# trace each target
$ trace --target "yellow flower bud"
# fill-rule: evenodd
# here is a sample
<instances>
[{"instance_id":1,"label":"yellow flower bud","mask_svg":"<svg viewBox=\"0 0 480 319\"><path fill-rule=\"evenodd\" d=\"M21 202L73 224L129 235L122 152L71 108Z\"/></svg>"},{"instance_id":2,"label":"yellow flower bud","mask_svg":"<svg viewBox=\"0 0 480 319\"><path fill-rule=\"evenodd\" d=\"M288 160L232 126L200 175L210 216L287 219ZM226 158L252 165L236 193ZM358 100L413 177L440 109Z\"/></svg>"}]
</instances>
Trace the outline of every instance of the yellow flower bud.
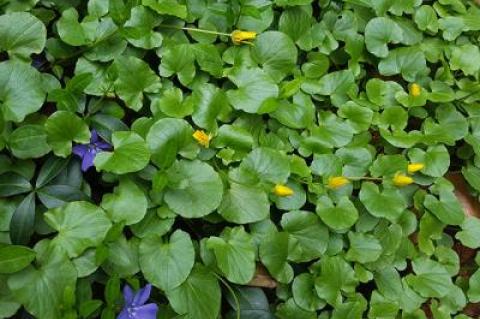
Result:
<instances>
[{"instance_id":1,"label":"yellow flower bud","mask_svg":"<svg viewBox=\"0 0 480 319\"><path fill-rule=\"evenodd\" d=\"M397 173L394 177L393 180L393 184L397 186L406 186L411 184L414 183L414 179L401 173Z\"/></svg>"},{"instance_id":2,"label":"yellow flower bud","mask_svg":"<svg viewBox=\"0 0 480 319\"><path fill-rule=\"evenodd\" d=\"M328 188L335 189L336 189L340 188L349 183L349 179L343 176L337 176L335 177L330 177L328 180Z\"/></svg>"},{"instance_id":3,"label":"yellow flower bud","mask_svg":"<svg viewBox=\"0 0 480 319\"><path fill-rule=\"evenodd\" d=\"M193 137L198 143L207 148L209 147L209 143L211 138L210 135L206 134L203 130L196 130L192 135Z\"/></svg>"},{"instance_id":4,"label":"yellow flower bud","mask_svg":"<svg viewBox=\"0 0 480 319\"><path fill-rule=\"evenodd\" d=\"M294 191L290 188L287 186L279 184L275 185L275 186L273 191L275 195L281 197L285 197L290 196L294 194Z\"/></svg>"},{"instance_id":5,"label":"yellow flower bud","mask_svg":"<svg viewBox=\"0 0 480 319\"><path fill-rule=\"evenodd\" d=\"M421 89L422 90L421 86L415 83L414 83L410 86L409 91L410 95L414 97L418 97L421 93Z\"/></svg>"},{"instance_id":6,"label":"yellow flower bud","mask_svg":"<svg viewBox=\"0 0 480 319\"><path fill-rule=\"evenodd\" d=\"M407 169L409 174L412 174L423 169L426 166L422 163L412 163L408 165Z\"/></svg>"},{"instance_id":7,"label":"yellow flower bud","mask_svg":"<svg viewBox=\"0 0 480 319\"><path fill-rule=\"evenodd\" d=\"M248 41L252 41L256 39L257 33L252 31L246 31L236 30L231 33L231 38L233 43L239 45L245 43L250 44L252 43Z\"/></svg>"}]
</instances>

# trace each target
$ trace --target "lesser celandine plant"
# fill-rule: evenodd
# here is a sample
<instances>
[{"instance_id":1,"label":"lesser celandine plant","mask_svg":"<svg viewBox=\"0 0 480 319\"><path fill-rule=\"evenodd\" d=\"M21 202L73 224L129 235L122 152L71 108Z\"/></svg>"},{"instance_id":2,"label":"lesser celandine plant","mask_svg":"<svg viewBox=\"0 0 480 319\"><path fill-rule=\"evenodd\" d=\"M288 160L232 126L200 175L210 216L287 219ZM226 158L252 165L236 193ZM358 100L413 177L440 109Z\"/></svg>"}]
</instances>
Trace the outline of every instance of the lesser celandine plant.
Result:
<instances>
[{"instance_id":1,"label":"lesser celandine plant","mask_svg":"<svg viewBox=\"0 0 480 319\"><path fill-rule=\"evenodd\" d=\"M205 319L229 318L332 319L368 319L478 318L480 297L480 257L474 255L480 246L480 221L472 211L467 216L455 194L477 201L480 190L480 8L476 1L460 0L87 0L0 1L0 318Z\"/></svg>"}]
</instances>

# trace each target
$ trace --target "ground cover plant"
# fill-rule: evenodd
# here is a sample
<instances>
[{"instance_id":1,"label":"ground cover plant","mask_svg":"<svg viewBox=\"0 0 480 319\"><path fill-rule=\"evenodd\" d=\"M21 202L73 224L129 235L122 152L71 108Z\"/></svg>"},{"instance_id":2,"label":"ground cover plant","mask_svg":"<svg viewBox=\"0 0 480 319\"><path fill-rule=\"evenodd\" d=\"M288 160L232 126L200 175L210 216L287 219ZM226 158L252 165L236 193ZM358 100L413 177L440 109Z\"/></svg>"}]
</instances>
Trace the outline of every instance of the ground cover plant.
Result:
<instances>
[{"instance_id":1,"label":"ground cover plant","mask_svg":"<svg viewBox=\"0 0 480 319\"><path fill-rule=\"evenodd\" d=\"M478 318L480 297L480 211L478 201L480 190L480 7L477 1L457 0L59 0L0 0L0 318L205 319L228 318L259 319Z\"/></svg>"}]
</instances>

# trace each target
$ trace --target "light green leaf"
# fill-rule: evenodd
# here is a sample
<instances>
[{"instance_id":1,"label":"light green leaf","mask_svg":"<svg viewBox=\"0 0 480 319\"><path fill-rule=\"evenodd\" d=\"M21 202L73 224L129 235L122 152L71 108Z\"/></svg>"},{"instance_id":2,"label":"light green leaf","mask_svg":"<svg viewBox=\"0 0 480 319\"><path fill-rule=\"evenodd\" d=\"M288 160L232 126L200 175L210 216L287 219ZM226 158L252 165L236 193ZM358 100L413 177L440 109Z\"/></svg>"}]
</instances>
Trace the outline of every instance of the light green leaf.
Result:
<instances>
[{"instance_id":1,"label":"light green leaf","mask_svg":"<svg viewBox=\"0 0 480 319\"><path fill-rule=\"evenodd\" d=\"M403 196L397 188L384 188L381 192L378 186L371 182L363 182L359 195L360 200L367 209L370 214L378 218L385 218L392 222L397 220L407 207L407 204Z\"/></svg>"},{"instance_id":2,"label":"light green leaf","mask_svg":"<svg viewBox=\"0 0 480 319\"><path fill-rule=\"evenodd\" d=\"M143 6L136 6L131 9L130 19L124 24L124 29L128 42L134 46L146 49L151 49L159 47L162 45L163 38L162 34L153 30L161 21L151 10Z\"/></svg>"},{"instance_id":3,"label":"light green leaf","mask_svg":"<svg viewBox=\"0 0 480 319\"><path fill-rule=\"evenodd\" d=\"M480 64L476 63L472 63L472 61L480 61L480 50L477 45L469 44L463 44L465 45L456 46L452 47L452 50L450 62L450 66L452 70L462 70L465 75L476 75L480 69Z\"/></svg>"},{"instance_id":4,"label":"light green leaf","mask_svg":"<svg viewBox=\"0 0 480 319\"><path fill-rule=\"evenodd\" d=\"M465 219L461 227L463 229L454 236L459 239L462 244L467 247L474 249L480 248L480 219L472 216Z\"/></svg>"},{"instance_id":5,"label":"light green leaf","mask_svg":"<svg viewBox=\"0 0 480 319\"><path fill-rule=\"evenodd\" d=\"M150 155L145 142L138 134L128 131L117 131L112 134L112 140L114 151L112 152L101 152L96 155L94 162L97 169L118 174L124 174L141 170L149 163Z\"/></svg>"},{"instance_id":6,"label":"light green leaf","mask_svg":"<svg viewBox=\"0 0 480 319\"><path fill-rule=\"evenodd\" d=\"M160 75L164 77L169 77L176 74L181 83L186 86L190 84L194 78L196 73L194 64L195 56L194 52L191 48L189 44L180 44L176 45L167 46L162 53L162 59L159 70L160 70Z\"/></svg>"},{"instance_id":7,"label":"light green leaf","mask_svg":"<svg viewBox=\"0 0 480 319\"><path fill-rule=\"evenodd\" d=\"M237 89L227 91L228 100L235 109L244 111L248 113L256 113L260 114L269 112L276 108L276 99L279 93L279 90L277 86L270 76L262 70L257 68L236 67L229 75L229 79L237 86Z\"/></svg>"},{"instance_id":8,"label":"light green leaf","mask_svg":"<svg viewBox=\"0 0 480 319\"><path fill-rule=\"evenodd\" d=\"M429 69L427 68L425 56L423 52L414 47L401 47L403 48L398 48L391 51L386 58L381 61L378 66L379 71L382 75L389 76L400 74L407 81L414 82L419 77L428 73Z\"/></svg>"},{"instance_id":9,"label":"light green leaf","mask_svg":"<svg viewBox=\"0 0 480 319\"><path fill-rule=\"evenodd\" d=\"M298 306L307 311L315 311L324 307L326 303L317 295L314 284L314 278L311 274L307 273L301 273L300 275L296 276L293 282L292 287L292 291L295 302Z\"/></svg>"},{"instance_id":10,"label":"light green leaf","mask_svg":"<svg viewBox=\"0 0 480 319\"><path fill-rule=\"evenodd\" d=\"M219 284L214 274L208 269L200 264L196 264L186 281L178 287L165 292L172 308L179 314L184 315L183 318L188 319L215 319L219 316L221 301L221 292Z\"/></svg>"},{"instance_id":11,"label":"light green leaf","mask_svg":"<svg viewBox=\"0 0 480 319\"><path fill-rule=\"evenodd\" d=\"M67 111L58 111L49 116L49 117L45 123L45 127L48 142L52 148L55 155L62 157L66 157L71 154L72 148L72 142L87 144L90 140L90 132L86 123L79 117L75 114Z\"/></svg>"},{"instance_id":12,"label":"light green leaf","mask_svg":"<svg viewBox=\"0 0 480 319\"><path fill-rule=\"evenodd\" d=\"M2 111L4 120L18 122L22 122L26 116L39 110L43 104L46 94L42 84L42 78L40 73L34 68L27 64L15 62L9 60L0 63L0 110Z\"/></svg>"},{"instance_id":13,"label":"light green leaf","mask_svg":"<svg viewBox=\"0 0 480 319\"><path fill-rule=\"evenodd\" d=\"M140 256L140 267L147 280L157 287L167 292L180 286L188 277L194 265L195 257L195 253L192 241L189 235L181 230L177 230L171 236L169 241L163 240L157 236L150 236L142 239L139 252Z\"/></svg>"},{"instance_id":14,"label":"light green leaf","mask_svg":"<svg viewBox=\"0 0 480 319\"><path fill-rule=\"evenodd\" d=\"M315 79L305 81L302 85L302 90L310 94L317 94L330 96L331 95L339 94L343 94L347 93L354 84L354 78L353 73L349 70L342 70L329 73L325 75L319 80Z\"/></svg>"},{"instance_id":15,"label":"light green leaf","mask_svg":"<svg viewBox=\"0 0 480 319\"><path fill-rule=\"evenodd\" d=\"M255 262L256 248L254 245L251 235L245 232L244 227L237 227L231 228L227 227L223 231L220 237L209 237L206 243L207 248L213 250L215 255L218 267L230 282L238 284L246 284L251 281L255 273L256 266Z\"/></svg>"},{"instance_id":16,"label":"light green leaf","mask_svg":"<svg viewBox=\"0 0 480 319\"><path fill-rule=\"evenodd\" d=\"M410 150L408 154L411 162L416 163L422 163L426 166L420 171L423 173L430 176L435 177L441 177L447 172L450 165L450 157L449 153L447 149L444 145L429 146L426 151L416 148Z\"/></svg>"},{"instance_id":17,"label":"light green leaf","mask_svg":"<svg viewBox=\"0 0 480 319\"><path fill-rule=\"evenodd\" d=\"M115 223L119 223L123 222L126 226L140 222L144 217L146 213L148 204L147 198L141 188L136 185L132 180L126 177L121 177L119 185L114 189L113 193L105 194L102 199L101 206L106 212L110 219Z\"/></svg>"},{"instance_id":18,"label":"light green leaf","mask_svg":"<svg viewBox=\"0 0 480 319\"><path fill-rule=\"evenodd\" d=\"M71 202L61 207L50 210L45 213L45 221L54 229L59 233L56 236L52 241L53 244L64 249L68 253L69 257L76 257L82 254L88 247L96 247L102 242L111 226L111 222L107 217L104 211L99 207L87 202Z\"/></svg>"},{"instance_id":19,"label":"light green leaf","mask_svg":"<svg viewBox=\"0 0 480 319\"><path fill-rule=\"evenodd\" d=\"M263 264L268 270L271 275L278 281L282 283L290 283L293 279L294 275L292 267L288 264L287 257L288 259L289 236L286 232L274 232L269 234L260 242L259 253L260 259Z\"/></svg>"},{"instance_id":20,"label":"light green leaf","mask_svg":"<svg viewBox=\"0 0 480 319\"><path fill-rule=\"evenodd\" d=\"M187 15L187 9L185 5L179 4L177 0L143 0L142 3L144 5L151 8L160 14L172 15L182 19L185 19Z\"/></svg>"},{"instance_id":21,"label":"light green leaf","mask_svg":"<svg viewBox=\"0 0 480 319\"><path fill-rule=\"evenodd\" d=\"M441 221L445 224L450 225L461 225L464 220L464 211L457 198L450 189L442 188L439 192L439 200L434 196L430 194L426 195L424 201L424 206Z\"/></svg>"},{"instance_id":22,"label":"light green leaf","mask_svg":"<svg viewBox=\"0 0 480 319\"><path fill-rule=\"evenodd\" d=\"M262 65L264 71L271 76L274 81L277 82L281 81L295 66L297 59L297 50L292 40L284 33L276 31L269 31L262 33L258 36L252 49L252 58L258 63Z\"/></svg>"},{"instance_id":23,"label":"light green leaf","mask_svg":"<svg viewBox=\"0 0 480 319\"><path fill-rule=\"evenodd\" d=\"M192 116L193 122L198 126L208 130L209 131L215 131L217 127L217 123L216 121L217 117L222 111L229 107L224 91L211 84L207 83L197 88L192 94L194 109Z\"/></svg>"},{"instance_id":24,"label":"light green leaf","mask_svg":"<svg viewBox=\"0 0 480 319\"><path fill-rule=\"evenodd\" d=\"M139 260L139 242L138 238L132 237L128 241L122 233L115 241L106 243L108 255L107 260L102 263L102 269L111 276L129 277L135 275L140 271Z\"/></svg>"},{"instance_id":25,"label":"light green leaf","mask_svg":"<svg viewBox=\"0 0 480 319\"><path fill-rule=\"evenodd\" d=\"M341 197L338 202L339 203L334 204L328 196L323 196L318 199L317 205L316 212L325 224L331 228L335 230L344 230L349 228L355 224L359 217L357 209L355 207L348 197Z\"/></svg>"},{"instance_id":26,"label":"light green leaf","mask_svg":"<svg viewBox=\"0 0 480 319\"><path fill-rule=\"evenodd\" d=\"M368 263L376 261L380 256L383 249L381 244L379 240L375 237L371 235L359 233L349 232L348 235L350 246L345 257L346 260L359 262L362 263Z\"/></svg>"},{"instance_id":27,"label":"light green leaf","mask_svg":"<svg viewBox=\"0 0 480 319\"><path fill-rule=\"evenodd\" d=\"M297 263L310 261L321 257L325 252L327 248L329 239L329 233L327 228L322 224L320 222L319 218L313 213L305 211L293 211L283 215L280 223L284 231L289 234L289 241L288 239L289 248L288 259Z\"/></svg>"},{"instance_id":28,"label":"light green leaf","mask_svg":"<svg viewBox=\"0 0 480 319\"><path fill-rule=\"evenodd\" d=\"M132 56L127 57L119 57L115 60L114 64L118 73L118 77L115 83L115 91L128 107L138 112L143 107L144 93L157 93L161 87L160 79L150 68L147 63L142 60Z\"/></svg>"},{"instance_id":29,"label":"light green leaf","mask_svg":"<svg viewBox=\"0 0 480 319\"><path fill-rule=\"evenodd\" d=\"M271 148L261 147L256 148L245 157L240 166L240 170L253 177L256 182L267 182L277 184L285 183L290 173L289 160L287 156L281 152L278 151Z\"/></svg>"},{"instance_id":30,"label":"light green leaf","mask_svg":"<svg viewBox=\"0 0 480 319\"><path fill-rule=\"evenodd\" d=\"M11 151L15 157L22 159L33 158L37 158L41 157L50 152L51 149L47 142L47 134L43 126L39 125L25 125L18 128L9 136L8 141L8 145Z\"/></svg>"},{"instance_id":31,"label":"light green leaf","mask_svg":"<svg viewBox=\"0 0 480 319\"><path fill-rule=\"evenodd\" d=\"M260 221L266 219L269 215L270 206L267 195L261 188L248 185L243 185L232 181L229 188L227 189L219 208L218 209L219 214L226 220L238 224L246 224Z\"/></svg>"},{"instance_id":32,"label":"light green leaf","mask_svg":"<svg viewBox=\"0 0 480 319\"><path fill-rule=\"evenodd\" d=\"M25 268L34 260L36 255L35 251L29 248L24 246L10 245L0 246L0 273L5 274L15 273Z\"/></svg>"},{"instance_id":33,"label":"light green leaf","mask_svg":"<svg viewBox=\"0 0 480 319\"><path fill-rule=\"evenodd\" d=\"M39 54L43 51L46 41L46 27L38 18L27 12L12 12L0 16L0 51L7 51L11 58L16 55L22 58L28 58L33 53Z\"/></svg>"},{"instance_id":34,"label":"light green leaf","mask_svg":"<svg viewBox=\"0 0 480 319\"><path fill-rule=\"evenodd\" d=\"M480 270L478 270L470 276L469 280L468 297L469 301L473 303L477 303L480 302Z\"/></svg>"},{"instance_id":35,"label":"light green leaf","mask_svg":"<svg viewBox=\"0 0 480 319\"><path fill-rule=\"evenodd\" d=\"M438 32L439 25L437 16L435 10L431 6L423 5L415 11L414 16L414 20L418 28L423 31L427 31L434 33Z\"/></svg>"},{"instance_id":36,"label":"light green leaf","mask_svg":"<svg viewBox=\"0 0 480 319\"><path fill-rule=\"evenodd\" d=\"M395 22L388 18L384 17L378 17L370 20L365 28L365 41L368 51L378 57L382 58L387 57L388 53L388 48L387 44L391 43L395 44L401 42L403 39L403 33L401 29Z\"/></svg>"},{"instance_id":37,"label":"light green leaf","mask_svg":"<svg viewBox=\"0 0 480 319\"><path fill-rule=\"evenodd\" d=\"M167 174L168 182L164 197L166 204L176 213L186 218L198 218L209 214L217 208L221 203L223 192L223 185L219 175L213 168L206 163L199 161L186 161L182 160L175 163L168 169Z\"/></svg>"},{"instance_id":38,"label":"light green leaf","mask_svg":"<svg viewBox=\"0 0 480 319\"><path fill-rule=\"evenodd\" d=\"M412 265L415 275L408 275L406 278L409 285L421 295L424 297L443 297L447 295L452 287L453 284L446 268L439 263L425 257L421 257L413 260Z\"/></svg>"}]
</instances>

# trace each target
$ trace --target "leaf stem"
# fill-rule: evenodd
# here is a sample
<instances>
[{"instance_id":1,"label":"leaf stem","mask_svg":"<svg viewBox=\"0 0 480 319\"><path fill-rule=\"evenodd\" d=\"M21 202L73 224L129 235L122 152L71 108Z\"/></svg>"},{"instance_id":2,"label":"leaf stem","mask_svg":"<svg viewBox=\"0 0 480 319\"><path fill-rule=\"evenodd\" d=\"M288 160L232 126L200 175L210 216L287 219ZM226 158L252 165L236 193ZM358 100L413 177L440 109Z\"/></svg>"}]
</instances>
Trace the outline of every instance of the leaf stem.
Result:
<instances>
[{"instance_id":1,"label":"leaf stem","mask_svg":"<svg viewBox=\"0 0 480 319\"><path fill-rule=\"evenodd\" d=\"M240 304L238 298L235 293L233 289L229 284L229 283L216 273L214 271L214 275L222 282L232 295L233 298L236 306L236 317L237 319L241 319L240 306Z\"/></svg>"},{"instance_id":2,"label":"leaf stem","mask_svg":"<svg viewBox=\"0 0 480 319\"><path fill-rule=\"evenodd\" d=\"M184 27L180 27L172 25L159 24L160 27L182 30L196 32L202 33L219 35L224 36L231 36L231 33L227 33L219 32L213 30L209 30L196 28Z\"/></svg>"}]
</instances>

